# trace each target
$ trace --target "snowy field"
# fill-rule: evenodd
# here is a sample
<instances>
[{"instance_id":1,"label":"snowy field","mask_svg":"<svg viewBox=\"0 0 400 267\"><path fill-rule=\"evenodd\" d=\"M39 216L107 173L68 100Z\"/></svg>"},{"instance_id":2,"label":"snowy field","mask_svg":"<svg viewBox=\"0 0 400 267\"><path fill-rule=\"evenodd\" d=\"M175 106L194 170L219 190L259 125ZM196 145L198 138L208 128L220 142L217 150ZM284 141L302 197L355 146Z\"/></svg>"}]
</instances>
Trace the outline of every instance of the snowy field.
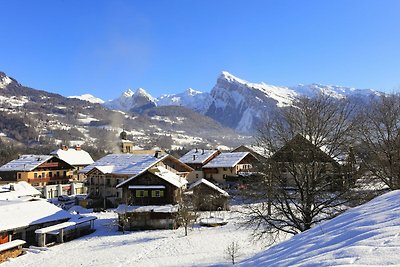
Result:
<instances>
[{"instance_id":1,"label":"snowy field","mask_svg":"<svg viewBox=\"0 0 400 267\"><path fill-rule=\"evenodd\" d=\"M400 191L398 190L380 196L365 204L355 208L351 209L335 218L319 225L303 233L297 235L247 260L241 262L240 266L400 266Z\"/></svg>"},{"instance_id":2,"label":"snowy field","mask_svg":"<svg viewBox=\"0 0 400 267\"><path fill-rule=\"evenodd\" d=\"M213 228L201 227L197 223L185 238L184 233L184 227L174 230L160 230L128 232L124 234L118 232L111 222L116 218L116 213L110 212L87 214L99 217L95 224L96 231L90 235L59 245L53 246L49 250L36 253L31 252L2 264L1 267L19 267L30 266L34 267L65 266L156 266L206 266L212 264L224 265L229 263L225 251L228 245L233 241L238 242L241 255L239 259L244 259L266 248L260 243L253 243L250 238L251 230L239 229L239 215L234 212L220 212L228 221L227 225ZM208 217L209 211L201 216ZM233 210L238 207L233 206Z\"/></svg>"}]
</instances>

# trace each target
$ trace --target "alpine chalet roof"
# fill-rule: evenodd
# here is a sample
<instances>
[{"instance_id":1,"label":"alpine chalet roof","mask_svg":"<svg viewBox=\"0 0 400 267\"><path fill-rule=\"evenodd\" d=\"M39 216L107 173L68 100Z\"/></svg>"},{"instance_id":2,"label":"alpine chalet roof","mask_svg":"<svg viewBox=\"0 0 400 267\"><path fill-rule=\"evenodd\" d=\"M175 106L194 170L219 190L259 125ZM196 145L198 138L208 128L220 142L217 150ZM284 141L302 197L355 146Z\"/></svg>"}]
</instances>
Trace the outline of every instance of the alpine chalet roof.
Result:
<instances>
[{"instance_id":1,"label":"alpine chalet roof","mask_svg":"<svg viewBox=\"0 0 400 267\"><path fill-rule=\"evenodd\" d=\"M12 201L2 200L4 201L0 201L0 214L5 215L0 217L0 232L9 230L14 229L26 227L30 225L34 225L48 222L61 220L68 219L72 217L72 215L66 211L50 203L45 200L27 201L20 201L16 200Z\"/></svg>"},{"instance_id":2,"label":"alpine chalet roof","mask_svg":"<svg viewBox=\"0 0 400 267\"><path fill-rule=\"evenodd\" d=\"M192 184L189 189L191 190L195 187L201 184L204 184L213 189L217 191L223 195L228 197L230 195L227 192L215 185L209 181L205 179L199 179L199 180Z\"/></svg>"},{"instance_id":3,"label":"alpine chalet roof","mask_svg":"<svg viewBox=\"0 0 400 267\"><path fill-rule=\"evenodd\" d=\"M180 188L188 183L186 179L179 176L163 167L158 166L158 167L148 169L147 171L155 175L161 179L169 183L178 188ZM116 186L118 188L132 180L140 176L145 173L145 171L143 172L138 174L124 181Z\"/></svg>"},{"instance_id":4,"label":"alpine chalet roof","mask_svg":"<svg viewBox=\"0 0 400 267\"><path fill-rule=\"evenodd\" d=\"M249 152L233 152L229 153L222 153L213 159L207 164L202 168L212 168L229 167L233 167L237 165L240 161L250 154Z\"/></svg>"},{"instance_id":5,"label":"alpine chalet roof","mask_svg":"<svg viewBox=\"0 0 400 267\"><path fill-rule=\"evenodd\" d=\"M189 164L201 164L211 157L216 153L218 153L218 150L212 150L196 149L192 149L179 159L184 163Z\"/></svg>"},{"instance_id":6,"label":"alpine chalet roof","mask_svg":"<svg viewBox=\"0 0 400 267\"><path fill-rule=\"evenodd\" d=\"M52 152L51 151L51 155L55 155L69 164L73 166L80 165L88 165L93 163L94 162L92 158L89 153L83 150L77 150L73 148L70 148L66 150L62 149L58 149Z\"/></svg>"},{"instance_id":7,"label":"alpine chalet roof","mask_svg":"<svg viewBox=\"0 0 400 267\"><path fill-rule=\"evenodd\" d=\"M9 162L4 165L0 167L0 171L30 171L34 169L40 165L46 162L56 156L50 155L21 155L19 158Z\"/></svg>"},{"instance_id":8,"label":"alpine chalet roof","mask_svg":"<svg viewBox=\"0 0 400 267\"><path fill-rule=\"evenodd\" d=\"M144 154L111 154L105 156L97 161L91 164L80 171L82 173L87 173L95 168L105 174L115 174L130 175L134 175L138 174L164 159L170 155L165 155L161 157L157 158L152 155Z\"/></svg>"},{"instance_id":9,"label":"alpine chalet roof","mask_svg":"<svg viewBox=\"0 0 400 267\"><path fill-rule=\"evenodd\" d=\"M0 185L0 200L28 200L34 197L38 197L42 194L40 192L28 183L24 181L22 181L17 183L12 183Z\"/></svg>"}]
</instances>

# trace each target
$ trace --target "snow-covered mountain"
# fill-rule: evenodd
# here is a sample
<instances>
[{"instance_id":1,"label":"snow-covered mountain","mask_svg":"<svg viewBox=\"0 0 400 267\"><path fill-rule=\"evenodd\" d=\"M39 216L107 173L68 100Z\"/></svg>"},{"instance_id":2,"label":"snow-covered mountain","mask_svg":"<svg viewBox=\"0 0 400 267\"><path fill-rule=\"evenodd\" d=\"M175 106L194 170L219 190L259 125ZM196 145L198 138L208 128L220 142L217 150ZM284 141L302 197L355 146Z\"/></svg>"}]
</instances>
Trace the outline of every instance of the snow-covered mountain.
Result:
<instances>
[{"instance_id":1,"label":"snow-covered mountain","mask_svg":"<svg viewBox=\"0 0 400 267\"><path fill-rule=\"evenodd\" d=\"M67 98L74 98L90 102L90 103L94 103L101 104L105 103L105 101L90 94L82 94L84 95L76 96L70 96Z\"/></svg>"},{"instance_id":2,"label":"snow-covered mountain","mask_svg":"<svg viewBox=\"0 0 400 267\"><path fill-rule=\"evenodd\" d=\"M127 112L138 112L143 111L148 108L156 107L156 99L149 94L146 90L142 88L138 88L135 93L130 89L129 89L122 93L119 97L115 99L104 103L105 106L111 109L124 111Z\"/></svg>"},{"instance_id":3,"label":"snow-covered mountain","mask_svg":"<svg viewBox=\"0 0 400 267\"><path fill-rule=\"evenodd\" d=\"M185 92L177 94L168 94L160 96L157 100L157 104L160 106L167 106L172 105L179 106L183 106L191 109L202 114L205 114L211 104L213 99L209 93L205 93L189 88Z\"/></svg>"},{"instance_id":4,"label":"snow-covered mountain","mask_svg":"<svg viewBox=\"0 0 400 267\"><path fill-rule=\"evenodd\" d=\"M182 106L212 118L224 125L243 133L250 133L254 131L259 123L279 108L286 106L291 105L296 98L300 96L305 96L310 97L320 93L325 93L337 98L345 98L349 97L361 101L368 101L370 96L379 94L378 92L367 89L358 89L347 87L331 85L309 84L311 85L299 85L290 87L280 86L275 86L264 83L253 83L239 78L225 71L223 71L218 78L216 84L213 88L210 93L197 91L189 88L184 93L163 95L155 99L143 89L139 89L134 93L130 90L126 91L119 98L103 104L109 108L125 111L131 111L142 112L146 109L156 106Z\"/></svg>"}]
</instances>

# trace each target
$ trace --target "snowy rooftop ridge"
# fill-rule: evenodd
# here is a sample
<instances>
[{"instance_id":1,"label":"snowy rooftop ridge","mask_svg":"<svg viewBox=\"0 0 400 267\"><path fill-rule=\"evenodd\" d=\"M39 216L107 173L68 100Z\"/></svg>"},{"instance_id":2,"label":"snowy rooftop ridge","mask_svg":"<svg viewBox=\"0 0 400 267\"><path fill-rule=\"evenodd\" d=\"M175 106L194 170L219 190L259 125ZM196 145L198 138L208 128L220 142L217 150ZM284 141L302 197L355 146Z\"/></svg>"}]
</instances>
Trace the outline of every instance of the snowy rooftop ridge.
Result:
<instances>
[{"instance_id":1,"label":"snowy rooftop ridge","mask_svg":"<svg viewBox=\"0 0 400 267\"><path fill-rule=\"evenodd\" d=\"M82 173L86 173L90 171L95 168L99 170L104 173L135 175L149 168L169 155L165 155L161 157L157 158L152 155L144 154L109 154L89 165L80 171Z\"/></svg>"},{"instance_id":2,"label":"snowy rooftop ridge","mask_svg":"<svg viewBox=\"0 0 400 267\"><path fill-rule=\"evenodd\" d=\"M5 231L25 227L32 225L39 224L52 221L62 220L66 220L72 217L72 215L58 207L50 203L45 200L37 200L35 201L0 201L0 214L7 214L7 216L0 216L0 231Z\"/></svg>"},{"instance_id":3,"label":"snowy rooftop ridge","mask_svg":"<svg viewBox=\"0 0 400 267\"><path fill-rule=\"evenodd\" d=\"M327 263L331 266L345 265L372 266L400 265L400 257L398 252L400 249L400 202L398 201L400 197L400 190L396 190L385 194L374 199L367 203L351 209L333 219L320 224L309 230L292 237L288 240L278 244L250 258L239 263L239 266L321 266L321 263Z\"/></svg>"},{"instance_id":4,"label":"snowy rooftop ridge","mask_svg":"<svg viewBox=\"0 0 400 267\"><path fill-rule=\"evenodd\" d=\"M0 171L30 171L34 169L38 166L44 163L53 157L55 157L52 155L21 155L19 158L9 162L4 165L0 167Z\"/></svg>"},{"instance_id":5,"label":"snowy rooftop ridge","mask_svg":"<svg viewBox=\"0 0 400 267\"><path fill-rule=\"evenodd\" d=\"M28 200L32 198L33 197L38 197L42 194L39 191L25 181L23 181L16 183L12 183L0 185L0 200Z\"/></svg>"},{"instance_id":6,"label":"snowy rooftop ridge","mask_svg":"<svg viewBox=\"0 0 400 267\"><path fill-rule=\"evenodd\" d=\"M62 149L58 149L51 152L50 154L58 157L69 164L73 166L80 165L88 165L93 163L94 162L92 158L89 153L84 150L80 149L78 150L73 148L69 148L66 150Z\"/></svg>"},{"instance_id":7,"label":"snowy rooftop ridge","mask_svg":"<svg viewBox=\"0 0 400 267\"><path fill-rule=\"evenodd\" d=\"M236 166L240 161L250 154L249 152L232 152L230 153L222 153L217 156L204 166L202 167L205 168L216 168L225 167L227 168Z\"/></svg>"},{"instance_id":8,"label":"snowy rooftop ridge","mask_svg":"<svg viewBox=\"0 0 400 267\"><path fill-rule=\"evenodd\" d=\"M196 148L191 150L181 157L180 160L181 161L186 164L201 164L208 160L208 159L216 153L218 153L218 150L215 150L199 149Z\"/></svg>"},{"instance_id":9,"label":"snowy rooftop ridge","mask_svg":"<svg viewBox=\"0 0 400 267\"><path fill-rule=\"evenodd\" d=\"M219 192L223 195L227 197L229 197L229 194L225 191L212 183L211 182L207 180L202 178L203 179L200 179L191 185L190 185L189 189L191 190L197 186L201 184L204 184L215 190Z\"/></svg>"}]
</instances>

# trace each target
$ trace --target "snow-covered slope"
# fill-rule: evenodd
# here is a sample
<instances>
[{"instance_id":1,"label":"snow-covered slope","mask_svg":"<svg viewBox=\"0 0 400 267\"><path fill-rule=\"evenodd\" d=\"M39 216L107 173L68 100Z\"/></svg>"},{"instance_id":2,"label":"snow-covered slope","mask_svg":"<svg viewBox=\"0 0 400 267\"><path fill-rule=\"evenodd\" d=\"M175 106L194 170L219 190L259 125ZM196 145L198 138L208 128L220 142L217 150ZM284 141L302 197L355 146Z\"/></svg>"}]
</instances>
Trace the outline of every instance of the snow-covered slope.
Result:
<instances>
[{"instance_id":1,"label":"snow-covered slope","mask_svg":"<svg viewBox=\"0 0 400 267\"><path fill-rule=\"evenodd\" d=\"M69 96L69 98L74 98L90 102L90 103L94 103L103 104L105 101L90 94L82 94L84 95L76 96Z\"/></svg>"},{"instance_id":2,"label":"snow-covered slope","mask_svg":"<svg viewBox=\"0 0 400 267\"><path fill-rule=\"evenodd\" d=\"M381 196L363 205L349 210L343 214L331 220L314 227L310 230L297 235L253 257L241 262L240 266L336 266L341 265L364 266L384 266L391 265L400 266L400 191L398 190Z\"/></svg>"}]
</instances>

